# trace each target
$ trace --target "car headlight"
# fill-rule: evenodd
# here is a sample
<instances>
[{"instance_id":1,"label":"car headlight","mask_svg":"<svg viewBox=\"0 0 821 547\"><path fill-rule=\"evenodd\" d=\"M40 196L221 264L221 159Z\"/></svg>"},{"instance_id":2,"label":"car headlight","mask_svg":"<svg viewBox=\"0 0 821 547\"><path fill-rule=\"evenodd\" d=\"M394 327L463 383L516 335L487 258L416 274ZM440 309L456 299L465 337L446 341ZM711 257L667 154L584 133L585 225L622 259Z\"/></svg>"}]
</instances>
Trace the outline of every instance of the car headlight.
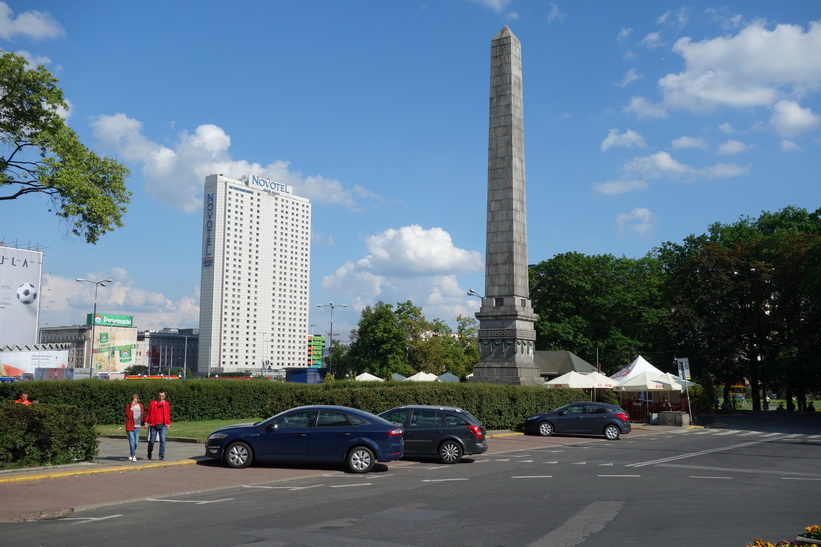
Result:
<instances>
[{"instance_id":1,"label":"car headlight","mask_svg":"<svg viewBox=\"0 0 821 547\"><path fill-rule=\"evenodd\" d=\"M227 434L223 433L213 433L206 439L209 441L213 440L220 439L227 437Z\"/></svg>"},{"instance_id":2,"label":"car headlight","mask_svg":"<svg viewBox=\"0 0 821 547\"><path fill-rule=\"evenodd\" d=\"M534 415L527 418L526 421L534 420L538 418L538 415Z\"/></svg>"}]
</instances>

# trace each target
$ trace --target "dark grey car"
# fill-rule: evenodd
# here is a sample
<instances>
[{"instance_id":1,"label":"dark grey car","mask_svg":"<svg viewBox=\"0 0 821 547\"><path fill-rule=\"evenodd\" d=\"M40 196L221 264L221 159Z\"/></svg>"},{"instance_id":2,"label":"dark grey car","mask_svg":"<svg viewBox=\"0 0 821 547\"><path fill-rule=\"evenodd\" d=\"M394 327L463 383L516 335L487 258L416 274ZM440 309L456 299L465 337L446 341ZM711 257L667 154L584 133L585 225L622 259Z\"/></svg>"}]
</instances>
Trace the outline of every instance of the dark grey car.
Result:
<instances>
[{"instance_id":1,"label":"dark grey car","mask_svg":"<svg viewBox=\"0 0 821 547\"><path fill-rule=\"evenodd\" d=\"M378 414L379 416L391 422L402 425L404 429L404 452L406 456L437 456L441 462L448 464L458 463L464 455L480 454L487 451L486 430L479 420L466 411L455 407L420 405L414 405L395 408Z\"/></svg>"},{"instance_id":2,"label":"dark grey car","mask_svg":"<svg viewBox=\"0 0 821 547\"><path fill-rule=\"evenodd\" d=\"M546 436L556 433L561 434L579 434L602 435L609 440L616 440L623 434L628 434L631 430L628 413L617 405L592 402L576 402L545 413L538 414L528 417L525 422L525 433Z\"/></svg>"}]
</instances>

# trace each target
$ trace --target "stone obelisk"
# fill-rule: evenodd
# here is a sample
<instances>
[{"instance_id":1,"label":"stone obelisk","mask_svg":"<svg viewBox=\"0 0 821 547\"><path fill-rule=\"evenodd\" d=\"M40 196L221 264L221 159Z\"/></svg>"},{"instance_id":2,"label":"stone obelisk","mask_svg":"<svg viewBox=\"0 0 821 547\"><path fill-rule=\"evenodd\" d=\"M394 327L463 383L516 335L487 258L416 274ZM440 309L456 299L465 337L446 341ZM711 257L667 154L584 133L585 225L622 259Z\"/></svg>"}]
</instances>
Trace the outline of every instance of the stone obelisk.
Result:
<instances>
[{"instance_id":1,"label":"stone obelisk","mask_svg":"<svg viewBox=\"0 0 821 547\"><path fill-rule=\"evenodd\" d=\"M508 27L504 26L491 42L490 106L489 127L485 290L480 311L475 314L480 323L478 335L481 357L474 369L472 381L524 385L542 385L539 370L534 363L536 333L534 326L538 316L533 312L529 295L526 218L526 199L521 44Z\"/></svg>"}]
</instances>

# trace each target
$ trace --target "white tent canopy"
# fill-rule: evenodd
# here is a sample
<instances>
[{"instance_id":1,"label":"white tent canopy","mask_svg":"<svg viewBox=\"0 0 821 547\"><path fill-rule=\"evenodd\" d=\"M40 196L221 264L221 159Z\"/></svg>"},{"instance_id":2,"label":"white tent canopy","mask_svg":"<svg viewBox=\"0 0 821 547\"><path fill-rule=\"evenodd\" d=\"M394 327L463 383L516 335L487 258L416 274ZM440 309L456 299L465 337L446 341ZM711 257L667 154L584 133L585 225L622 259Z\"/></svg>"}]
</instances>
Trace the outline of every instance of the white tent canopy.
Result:
<instances>
[{"instance_id":1,"label":"white tent canopy","mask_svg":"<svg viewBox=\"0 0 821 547\"><path fill-rule=\"evenodd\" d=\"M357 381L384 381L384 380L374 375L367 372L365 372L356 376L355 379Z\"/></svg>"},{"instance_id":2,"label":"white tent canopy","mask_svg":"<svg viewBox=\"0 0 821 547\"><path fill-rule=\"evenodd\" d=\"M403 381L422 381L427 382L438 381L438 377L434 374L423 372L419 372L407 378Z\"/></svg>"},{"instance_id":3,"label":"white tent canopy","mask_svg":"<svg viewBox=\"0 0 821 547\"><path fill-rule=\"evenodd\" d=\"M638 375L646 372L655 377L662 377L666 374L654 366L641 356L638 356L635 360L626 367L615 373L610 378L616 382L621 383Z\"/></svg>"},{"instance_id":4,"label":"white tent canopy","mask_svg":"<svg viewBox=\"0 0 821 547\"><path fill-rule=\"evenodd\" d=\"M571 371L545 383L548 387L565 387L583 389L603 389L615 387L616 382L601 373L595 372L583 373Z\"/></svg>"},{"instance_id":5,"label":"white tent canopy","mask_svg":"<svg viewBox=\"0 0 821 547\"><path fill-rule=\"evenodd\" d=\"M679 387L665 380L663 377L657 376L647 371L632 376L619 382L616 389L622 391L680 391Z\"/></svg>"}]
</instances>

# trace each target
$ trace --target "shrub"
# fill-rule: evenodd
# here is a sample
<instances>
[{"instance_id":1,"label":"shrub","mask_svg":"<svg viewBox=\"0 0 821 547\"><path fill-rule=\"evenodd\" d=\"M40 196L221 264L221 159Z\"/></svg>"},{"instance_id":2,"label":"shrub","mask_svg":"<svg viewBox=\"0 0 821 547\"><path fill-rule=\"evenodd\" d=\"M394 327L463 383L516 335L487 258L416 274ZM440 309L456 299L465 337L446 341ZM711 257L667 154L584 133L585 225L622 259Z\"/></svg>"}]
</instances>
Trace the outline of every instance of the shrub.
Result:
<instances>
[{"instance_id":1,"label":"shrub","mask_svg":"<svg viewBox=\"0 0 821 547\"><path fill-rule=\"evenodd\" d=\"M250 380L212 379L192 380L135 380L113 381L91 380L57 381L30 381L25 384L30 397L42 404L70 404L93 416L99 424L119 424L125 421L125 407L132 393L137 393L146 407L160 389L166 390L172 410L172 421L197 421L223 419L265 418L292 407L311 404L329 404L353 407L375 413L406 404L429 404L461 407L475 415L489 429L520 429L529 415L588 398L582 391L573 389L470 383L363 382L339 381L313 385ZM19 386L0 384L0 399L12 400L18 396Z\"/></svg>"},{"instance_id":2,"label":"shrub","mask_svg":"<svg viewBox=\"0 0 821 547\"><path fill-rule=\"evenodd\" d=\"M24 466L57 465L91 460L96 456L98 445L94 417L74 406L63 404L34 404L29 406L5 402L0 405L0 466Z\"/></svg>"}]
</instances>

